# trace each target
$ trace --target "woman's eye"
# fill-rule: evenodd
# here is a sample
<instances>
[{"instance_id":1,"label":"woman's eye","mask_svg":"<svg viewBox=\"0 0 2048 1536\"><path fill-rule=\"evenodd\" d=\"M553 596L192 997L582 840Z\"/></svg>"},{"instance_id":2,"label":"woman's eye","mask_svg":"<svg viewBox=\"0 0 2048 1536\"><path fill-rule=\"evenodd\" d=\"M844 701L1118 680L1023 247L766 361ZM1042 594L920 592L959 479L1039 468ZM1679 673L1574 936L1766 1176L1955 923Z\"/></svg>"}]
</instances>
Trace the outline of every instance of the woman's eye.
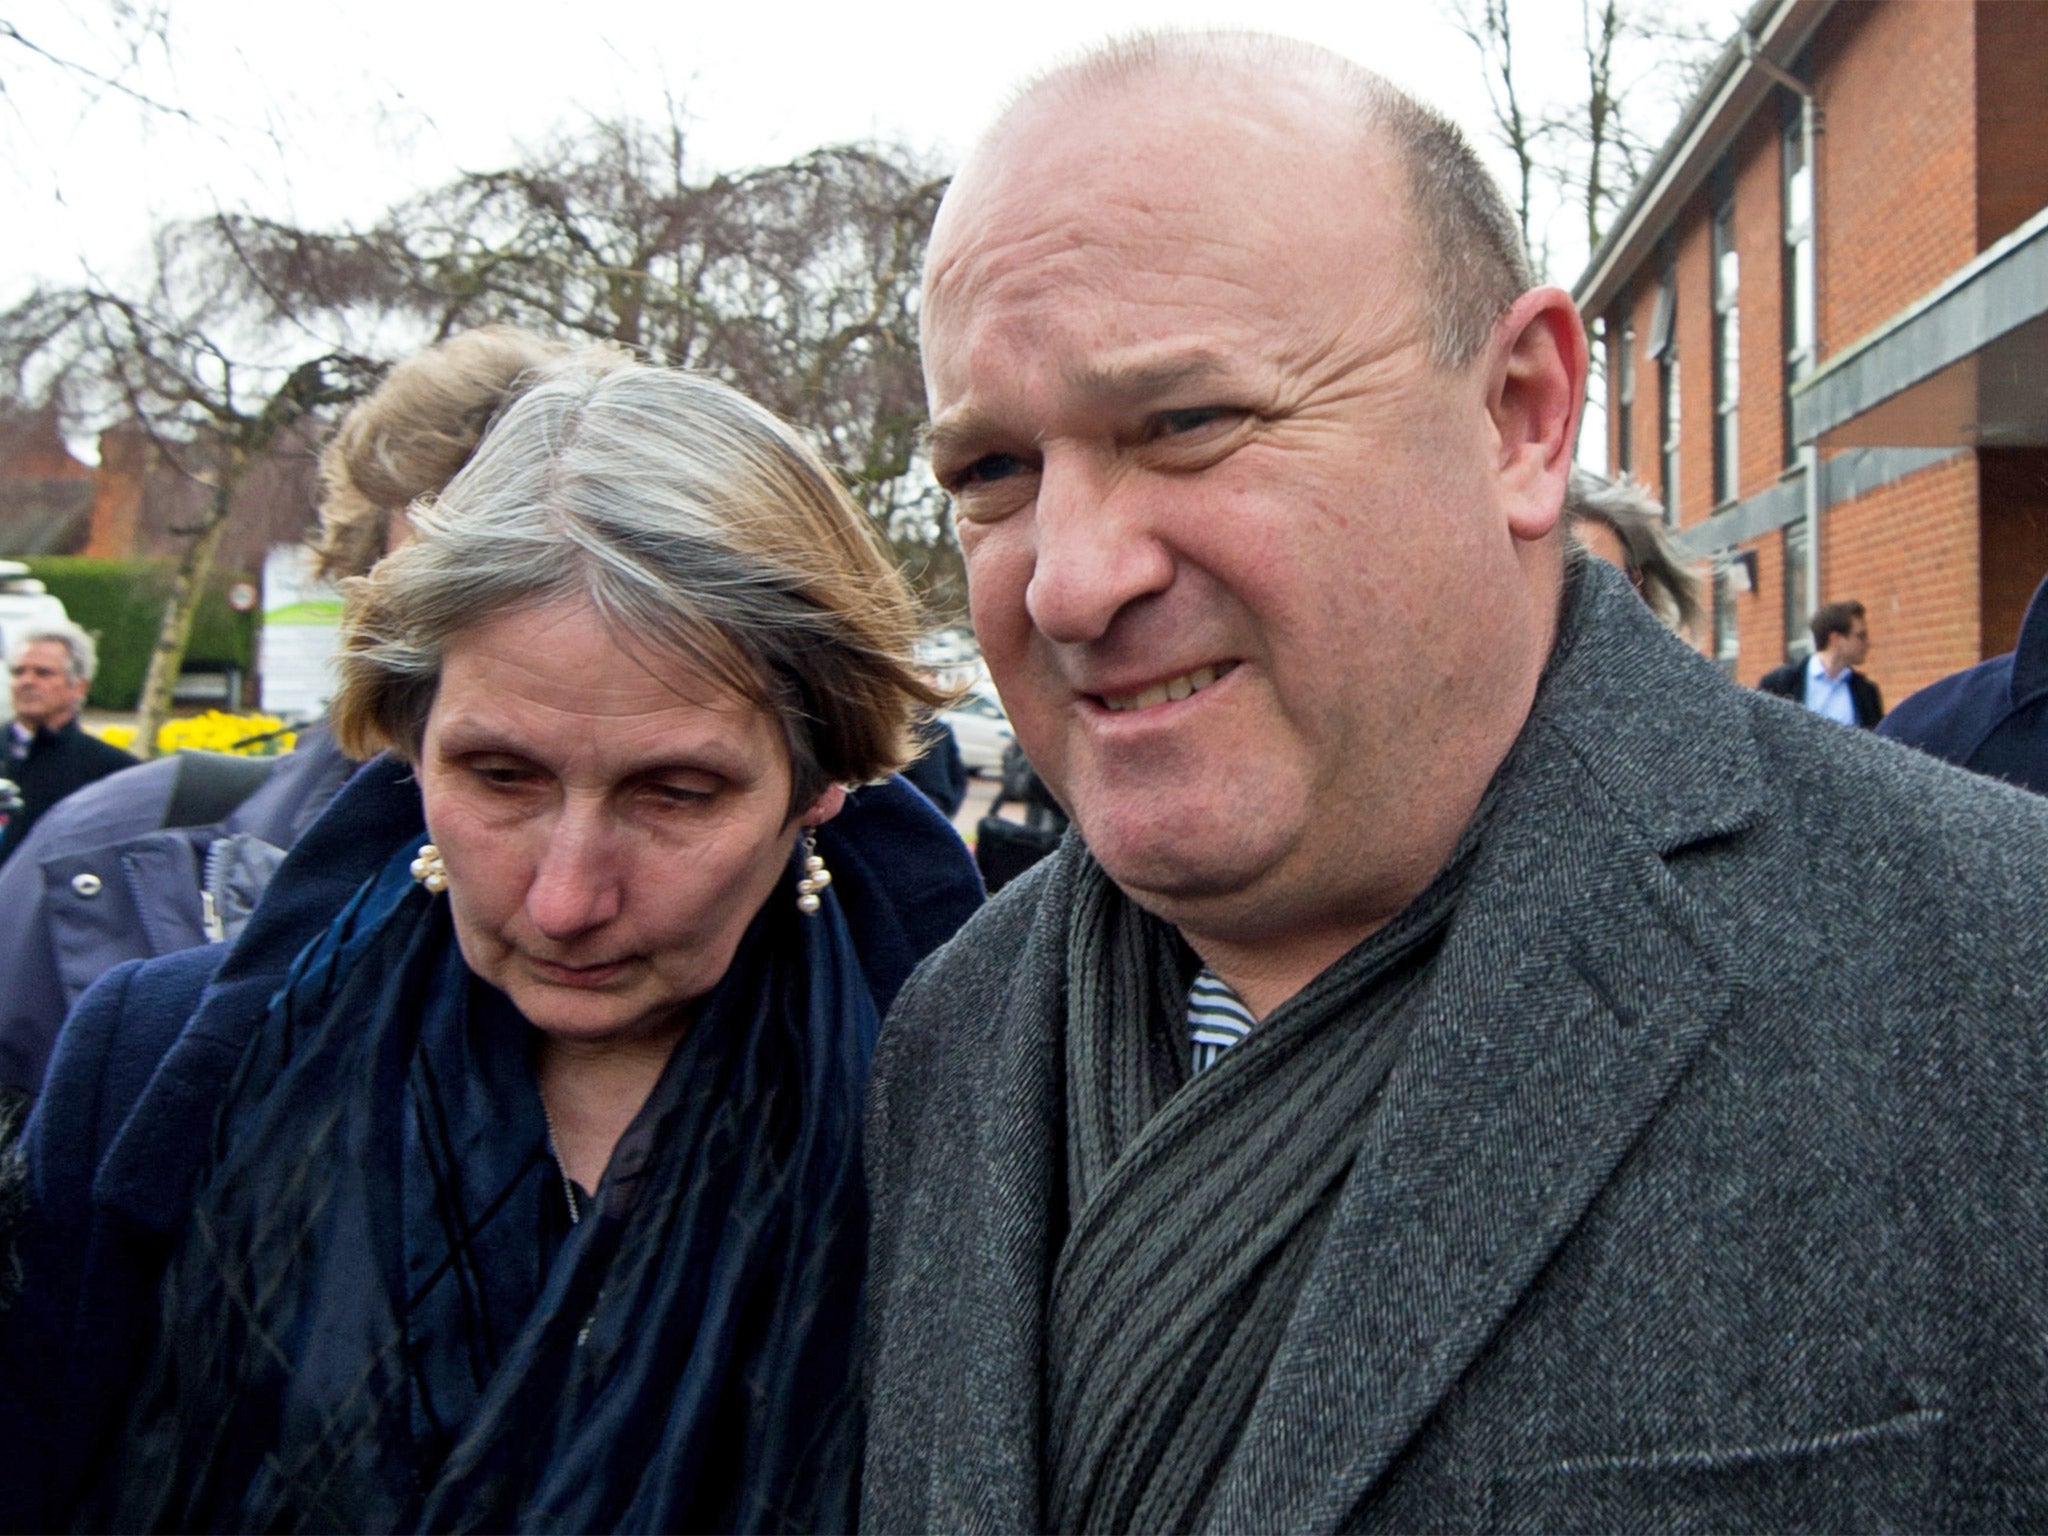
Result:
<instances>
[{"instance_id":1,"label":"woman's eye","mask_svg":"<svg viewBox=\"0 0 2048 1536\"><path fill-rule=\"evenodd\" d=\"M704 804L713 798L713 791L702 787L671 783L657 783L646 786L646 792L658 804L665 807L687 808Z\"/></svg>"},{"instance_id":2,"label":"woman's eye","mask_svg":"<svg viewBox=\"0 0 2048 1536\"><path fill-rule=\"evenodd\" d=\"M497 788L508 788L520 786L532 780L534 774L532 770L522 765L486 762L470 764L470 770L474 776L487 785Z\"/></svg>"}]
</instances>

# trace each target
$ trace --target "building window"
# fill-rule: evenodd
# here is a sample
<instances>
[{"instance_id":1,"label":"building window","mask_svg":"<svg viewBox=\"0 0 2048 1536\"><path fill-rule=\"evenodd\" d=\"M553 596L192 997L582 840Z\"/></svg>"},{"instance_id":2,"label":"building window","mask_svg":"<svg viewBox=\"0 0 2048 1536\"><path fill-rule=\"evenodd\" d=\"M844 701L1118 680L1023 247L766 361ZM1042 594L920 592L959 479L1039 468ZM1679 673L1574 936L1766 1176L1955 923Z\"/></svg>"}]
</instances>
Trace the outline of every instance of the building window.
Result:
<instances>
[{"instance_id":1,"label":"building window","mask_svg":"<svg viewBox=\"0 0 2048 1536\"><path fill-rule=\"evenodd\" d=\"M1804 659L1812 650L1807 608L1810 559L1807 524L1801 521L1787 524L1783 528L1784 607L1785 657L1789 662Z\"/></svg>"},{"instance_id":2,"label":"building window","mask_svg":"<svg viewBox=\"0 0 2048 1536\"><path fill-rule=\"evenodd\" d=\"M1718 207L1712 221L1713 380L1714 418L1713 457L1714 497L1717 504L1734 501L1739 493L1739 431L1737 410L1740 381L1739 332L1739 258L1735 246L1733 205L1731 200Z\"/></svg>"},{"instance_id":3,"label":"building window","mask_svg":"<svg viewBox=\"0 0 2048 1536\"><path fill-rule=\"evenodd\" d=\"M1648 351L1658 364L1660 489L1667 525L1676 527L1679 519L1679 486L1680 388L1675 320L1677 308L1675 273L1668 261L1660 281Z\"/></svg>"},{"instance_id":4,"label":"building window","mask_svg":"<svg viewBox=\"0 0 2048 1536\"><path fill-rule=\"evenodd\" d=\"M1715 565L1712 583L1712 623L1715 659L1729 677L1734 678L1739 657L1739 631L1735 602L1740 586L1734 564L1724 560Z\"/></svg>"},{"instance_id":5,"label":"building window","mask_svg":"<svg viewBox=\"0 0 2048 1536\"><path fill-rule=\"evenodd\" d=\"M1617 421L1618 447L1616 462L1618 470L1623 475L1631 473L1634 466L1633 438L1634 432L1634 404L1636 384L1635 331L1632 320L1621 326L1613 360L1615 413Z\"/></svg>"},{"instance_id":6,"label":"building window","mask_svg":"<svg viewBox=\"0 0 2048 1536\"><path fill-rule=\"evenodd\" d=\"M1799 118L1795 112L1785 126L1782 135L1783 188L1782 195L1784 259L1781 265L1784 327L1784 380L1787 388L1813 371L1816 360L1814 175L1807 161ZM1784 415L1784 460L1789 464L1797 458L1789 403Z\"/></svg>"}]
</instances>

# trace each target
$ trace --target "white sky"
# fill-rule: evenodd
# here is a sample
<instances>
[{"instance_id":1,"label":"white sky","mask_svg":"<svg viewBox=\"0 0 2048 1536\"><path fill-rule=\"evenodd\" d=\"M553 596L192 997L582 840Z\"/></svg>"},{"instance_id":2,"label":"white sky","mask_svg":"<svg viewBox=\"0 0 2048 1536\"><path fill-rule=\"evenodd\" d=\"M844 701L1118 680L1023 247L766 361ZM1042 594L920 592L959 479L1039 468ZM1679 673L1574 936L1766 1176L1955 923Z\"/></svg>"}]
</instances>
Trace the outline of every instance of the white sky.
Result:
<instances>
[{"instance_id":1,"label":"white sky","mask_svg":"<svg viewBox=\"0 0 2048 1536\"><path fill-rule=\"evenodd\" d=\"M33 280L76 281L86 268L114 277L133 261L152 222L234 208L312 223L371 219L397 198L463 171L495 168L554 129L621 113L661 118L667 93L682 101L699 171L784 161L820 144L880 137L933 153L950 166L1011 86L1038 68L1116 32L1153 24L1257 26L1318 41L1376 68L1449 112L1502 164L1490 141L1476 56L1431 0L1037 0L1005 7L885 0L860 3L604 0L579 5L505 0L486 6L438 0L361 0L318 6L266 0L154 0L169 11L167 47L147 41L139 63L128 64L108 16L124 0L0 0L0 15L32 42L190 112L193 122L141 108L0 38L0 304L17 298ZM1535 79L1570 79L1579 0L1517 0L1518 41ZM1670 0L1677 13L1729 17L1727 4Z\"/></svg>"},{"instance_id":2,"label":"white sky","mask_svg":"<svg viewBox=\"0 0 2048 1536\"><path fill-rule=\"evenodd\" d=\"M823 144L877 139L903 144L950 170L1009 90L1038 70L1114 34L1156 25L1254 27L1316 41L1378 70L1458 120L1507 186L1512 163L1492 137L1483 77L1473 47L1446 19L1448 0L1044 0L1004 7L916 0L716 0L494 0L355 0L320 6L284 0L0 0L0 18L39 48L180 111L153 110L0 36L0 307L15 302L36 283L133 282L146 273L145 242L154 225L222 210L245 211L311 226L372 222L391 203L464 172L502 168L526 146L599 117L666 118L669 99L681 102L695 173L780 163ZM1525 109L1582 90L1581 0L1512 0ZM1734 0L1634 0L1639 7L1708 23L1730 37L1740 17ZM1568 285L1585 258L1570 215L1549 224L1551 278ZM136 10L168 13L161 37L115 26L111 17ZM1597 467L1605 434L1595 391L1580 455ZM1682 103L1639 101L1634 109L1673 121Z\"/></svg>"}]
</instances>

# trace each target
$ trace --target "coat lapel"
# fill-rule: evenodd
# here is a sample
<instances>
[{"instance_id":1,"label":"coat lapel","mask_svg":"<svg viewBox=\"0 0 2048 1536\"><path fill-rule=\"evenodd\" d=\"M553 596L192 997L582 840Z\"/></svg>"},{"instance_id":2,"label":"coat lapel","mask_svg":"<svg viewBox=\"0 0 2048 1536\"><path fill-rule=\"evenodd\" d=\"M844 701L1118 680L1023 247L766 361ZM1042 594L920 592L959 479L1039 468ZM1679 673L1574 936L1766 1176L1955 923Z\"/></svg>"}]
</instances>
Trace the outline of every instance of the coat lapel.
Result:
<instances>
[{"instance_id":1,"label":"coat lapel","mask_svg":"<svg viewBox=\"0 0 2048 1536\"><path fill-rule=\"evenodd\" d=\"M1689 844L1738 832L1762 809L1761 781L1743 712L1727 683L1641 617L1634 597L1593 577L1580 597L1601 656L1560 654L1502 784L1494 821L1418 1008L1405 1056L1388 1081L1319 1255L1205 1523L1214 1529L1339 1529L1498 1328L1591 1202L1732 1004L1736 965L1724 923L1683 885L1666 860Z\"/></svg>"},{"instance_id":2,"label":"coat lapel","mask_svg":"<svg viewBox=\"0 0 2048 1536\"><path fill-rule=\"evenodd\" d=\"M950 1251L932 1257L958 1276L932 1293L953 1318L924 1337L949 1340L948 1357L926 1365L938 1383L931 1400L928 1498L921 1522L925 1529L967 1532L1042 1529L1040 1462L1045 1307L1055 1251L1065 1228L1064 1092L1065 921L1038 921L1018 961L990 1045L975 1093L970 1183L945 1195L959 1214ZM1041 898L1041 912L1062 914L1072 897L1077 848L1064 849Z\"/></svg>"}]
</instances>

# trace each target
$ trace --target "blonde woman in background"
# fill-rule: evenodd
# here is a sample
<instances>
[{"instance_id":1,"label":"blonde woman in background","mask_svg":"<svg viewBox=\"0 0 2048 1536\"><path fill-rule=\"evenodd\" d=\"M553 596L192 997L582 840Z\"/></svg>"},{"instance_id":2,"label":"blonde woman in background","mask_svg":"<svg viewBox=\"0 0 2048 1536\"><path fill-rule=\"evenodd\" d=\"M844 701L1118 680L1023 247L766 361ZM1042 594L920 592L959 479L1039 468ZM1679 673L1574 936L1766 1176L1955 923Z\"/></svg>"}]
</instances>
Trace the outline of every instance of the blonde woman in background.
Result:
<instances>
[{"instance_id":1,"label":"blonde woman in background","mask_svg":"<svg viewBox=\"0 0 2048 1536\"><path fill-rule=\"evenodd\" d=\"M181 753L123 770L52 808L0 871L0 1040L0 1097L34 1098L65 1014L93 982L117 964L235 938L284 854L321 813L356 766L333 740L323 720L300 730L295 751L275 760ZM344 418L320 456L320 525L315 541L316 573L333 582L365 574L407 535L406 507L441 489L470 456L488 423L565 344L510 327L489 327L459 335L401 364Z\"/></svg>"}]
</instances>

